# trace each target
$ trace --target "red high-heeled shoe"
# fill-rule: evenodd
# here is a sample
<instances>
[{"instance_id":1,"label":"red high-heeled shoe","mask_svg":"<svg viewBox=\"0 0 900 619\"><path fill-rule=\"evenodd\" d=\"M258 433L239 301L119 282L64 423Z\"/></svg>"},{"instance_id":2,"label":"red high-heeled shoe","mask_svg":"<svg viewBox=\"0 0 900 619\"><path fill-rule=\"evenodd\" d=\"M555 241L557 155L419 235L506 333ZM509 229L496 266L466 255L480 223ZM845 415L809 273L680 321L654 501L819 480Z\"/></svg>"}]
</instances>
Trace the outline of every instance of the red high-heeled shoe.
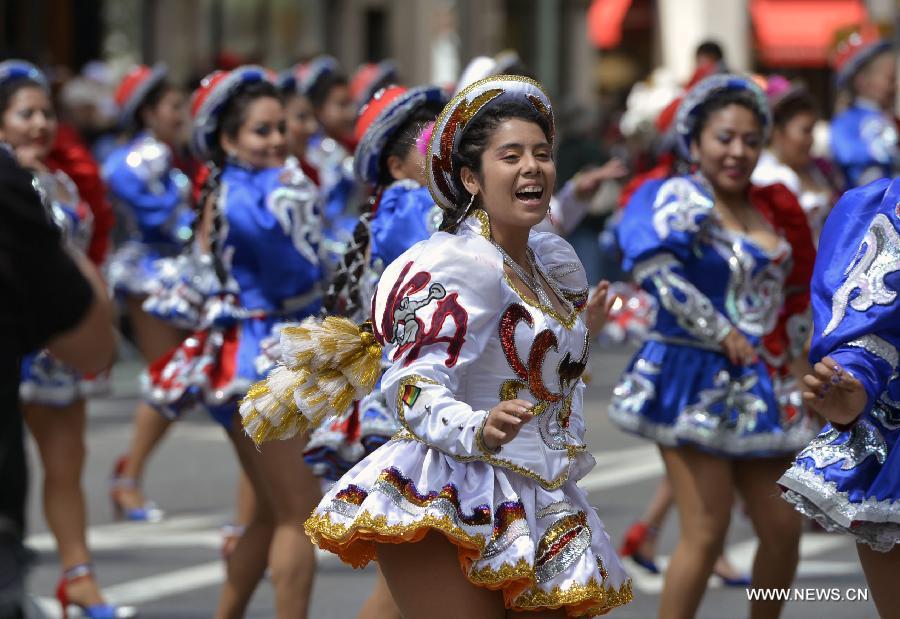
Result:
<instances>
[{"instance_id":1,"label":"red high-heeled shoe","mask_svg":"<svg viewBox=\"0 0 900 619\"><path fill-rule=\"evenodd\" d=\"M136 608L129 606L118 606L105 603L88 606L81 604L70 599L68 593L68 585L76 581L93 575L93 569L91 565L86 563L77 565L65 570L56 590L56 596L61 606L62 619L69 619L69 613L74 608L83 616L89 619L123 619L137 617Z\"/></svg>"},{"instance_id":2,"label":"red high-heeled shoe","mask_svg":"<svg viewBox=\"0 0 900 619\"><path fill-rule=\"evenodd\" d=\"M652 527L641 521L636 521L626 532L624 539L619 551L620 557L629 557L637 564L653 574L659 574L660 570L652 557L646 557L639 553L639 549L644 542L649 538L655 537L659 531L654 527Z\"/></svg>"}]
</instances>

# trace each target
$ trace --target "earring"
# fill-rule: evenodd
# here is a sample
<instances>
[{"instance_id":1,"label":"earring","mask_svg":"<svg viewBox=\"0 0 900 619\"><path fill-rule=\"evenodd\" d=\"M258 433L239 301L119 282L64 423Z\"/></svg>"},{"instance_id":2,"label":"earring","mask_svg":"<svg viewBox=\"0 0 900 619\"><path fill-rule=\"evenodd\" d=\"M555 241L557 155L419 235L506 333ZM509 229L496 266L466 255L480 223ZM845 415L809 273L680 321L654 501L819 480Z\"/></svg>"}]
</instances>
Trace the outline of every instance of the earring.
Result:
<instances>
[{"instance_id":1,"label":"earring","mask_svg":"<svg viewBox=\"0 0 900 619\"><path fill-rule=\"evenodd\" d=\"M466 211L470 210L472 207L474 203L475 198L475 194L471 194L470 199L466 208Z\"/></svg>"}]
</instances>

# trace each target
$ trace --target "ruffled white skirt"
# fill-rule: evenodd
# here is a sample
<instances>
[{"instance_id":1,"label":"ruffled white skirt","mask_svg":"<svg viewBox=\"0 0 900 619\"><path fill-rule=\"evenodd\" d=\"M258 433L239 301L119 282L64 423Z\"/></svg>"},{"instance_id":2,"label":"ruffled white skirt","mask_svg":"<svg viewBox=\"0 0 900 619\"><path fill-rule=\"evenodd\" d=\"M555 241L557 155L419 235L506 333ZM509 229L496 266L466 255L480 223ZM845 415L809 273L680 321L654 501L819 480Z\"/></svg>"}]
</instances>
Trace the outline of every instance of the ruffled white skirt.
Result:
<instances>
[{"instance_id":1,"label":"ruffled white skirt","mask_svg":"<svg viewBox=\"0 0 900 619\"><path fill-rule=\"evenodd\" d=\"M338 554L343 561L360 568L375 557L375 543L417 542L431 530L441 531L457 548L461 568L473 584L502 591L507 608L524 611L564 607L569 616L597 616L632 600L631 583L596 512L589 506L586 494L572 480L557 490L548 490L528 477L479 461L462 462L416 441L395 439L383 445L345 474L329 491L304 527L317 546Z\"/></svg>"}]
</instances>

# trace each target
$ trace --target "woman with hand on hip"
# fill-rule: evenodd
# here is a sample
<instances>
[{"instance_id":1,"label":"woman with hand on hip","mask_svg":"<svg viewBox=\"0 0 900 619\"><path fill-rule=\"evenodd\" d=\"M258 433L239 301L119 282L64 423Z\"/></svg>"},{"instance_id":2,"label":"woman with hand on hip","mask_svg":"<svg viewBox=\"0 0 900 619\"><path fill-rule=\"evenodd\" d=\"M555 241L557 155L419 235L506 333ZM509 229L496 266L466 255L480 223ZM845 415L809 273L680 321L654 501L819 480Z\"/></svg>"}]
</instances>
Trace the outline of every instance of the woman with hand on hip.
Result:
<instances>
[{"instance_id":1,"label":"woman with hand on hip","mask_svg":"<svg viewBox=\"0 0 900 619\"><path fill-rule=\"evenodd\" d=\"M696 164L697 174L646 183L630 199L617 232L627 268L660 303L654 327L615 389L609 415L617 426L658 443L672 484L682 532L667 570L660 608L660 617L694 617L714 564L723 547L735 493L741 494L760 542L751 576L754 587L788 587L797 565L801 521L778 501L772 489L785 466L815 431L810 419L804 414L790 415L777 401L767 365L757 355L763 339L782 332L786 311L805 311L812 241L800 206L783 185L755 189L749 180L765 141L771 118L765 96L749 78L721 73L704 79L685 96L675 118L681 148ZM753 602L753 617L778 616L779 602ZM801 224L784 227L786 219Z\"/></svg>"}]
</instances>

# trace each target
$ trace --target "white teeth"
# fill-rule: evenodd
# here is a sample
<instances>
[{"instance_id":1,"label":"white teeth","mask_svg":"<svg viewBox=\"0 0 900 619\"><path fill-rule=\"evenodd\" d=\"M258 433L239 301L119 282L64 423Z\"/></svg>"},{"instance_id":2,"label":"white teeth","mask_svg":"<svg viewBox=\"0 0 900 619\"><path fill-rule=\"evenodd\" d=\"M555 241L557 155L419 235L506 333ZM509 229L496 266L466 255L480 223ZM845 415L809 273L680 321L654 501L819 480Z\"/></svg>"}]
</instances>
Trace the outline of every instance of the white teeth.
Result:
<instances>
[{"instance_id":1,"label":"white teeth","mask_svg":"<svg viewBox=\"0 0 900 619\"><path fill-rule=\"evenodd\" d=\"M528 194L539 194L543 192L543 188L539 186L530 186L520 190L519 193Z\"/></svg>"}]
</instances>

